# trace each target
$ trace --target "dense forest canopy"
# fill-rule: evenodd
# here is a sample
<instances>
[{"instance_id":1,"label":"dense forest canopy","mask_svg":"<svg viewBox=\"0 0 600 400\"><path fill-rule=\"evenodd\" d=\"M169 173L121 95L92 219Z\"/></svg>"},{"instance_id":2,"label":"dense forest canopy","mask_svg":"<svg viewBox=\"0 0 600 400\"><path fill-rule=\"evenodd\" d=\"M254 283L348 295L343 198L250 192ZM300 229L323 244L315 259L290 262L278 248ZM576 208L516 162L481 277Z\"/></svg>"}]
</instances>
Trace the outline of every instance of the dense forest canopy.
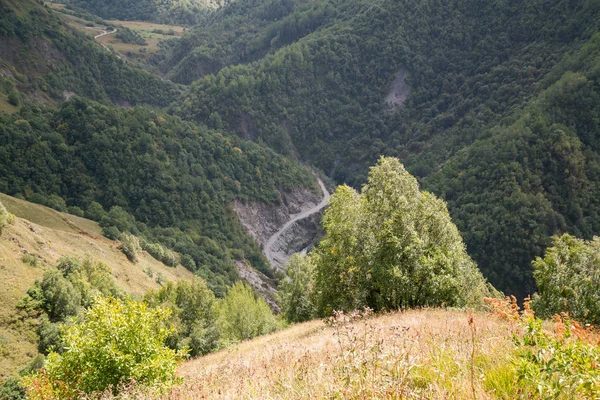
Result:
<instances>
[{"instance_id":1,"label":"dense forest canopy","mask_svg":"<svg viewBox=\"0 0 600 400\"><path fill-rule=\"evenodd\" d=\"M75 94L106 103L111 102L127 105L144 104L155 106L166 106L180 93L180 89L172 83L141 70L130 67L117 57L86 36L65 26L54 13L34 0L19 1L17 6L8 0L0 0L0 39L3 44L0 50L0 91L8 94L16 87L17 103L24 101L49 104L59 102Z\"/></svg>"},{"instance_id":2,"label":"dense forest canopy","mask_svg":"<svg viewBox=\"0 0 600 400\"><path fill-rule=\"evenodd\" d=\"M175 83L190 85L189 91L130 67L90 40L65 28L48 10L32 0L18 3L3 0L2 34L6 39L6 69L0 90L11 104L43 98L57 102L73 93L105 103L168 105L168 113L209 126L245 153L246 142L234 138L238 136L286 156L315 165L339 183L347 183L356 188L365 182L368 168L381 155L397 156L423 187L445 200L471 255L494 286L522 297L535 289L530 260L542 254L553 234L568 232L589 240L600 228L597 199L600 165L598 158L598 50L600 43L597 28L600 5L595 1L575 2L532 0L524 1L443 1L239 0L201 16L203 21L181 38L164 44L159 58L161 71ZM122 207L108 217L114 224L121 209L156 232L156 227L179 226L187 209L164 204L170 197L129 193L133 184L124 180L97 183L103 190L75 194L68 184L51 186L51 178L39 192L65 198L67 206L85 209L93 198L108 212L112 206ZM152 19L179 5L191 6L200 3L171 1L103 2L81 0L71 3L99 13L132 13L114 17ZM229 195L198 200L206 208L217 197L220 207L235 196L271 202L275 196L266 192L246 193L224 179L221 186ZM409 95L400 106L385 102L395 80L404 86ZM35 174L3 189L29 196L23 187L39 185ZM91 125L115 146L118 141L109 129L122 126L111 120L105 126ZM227 221L204 219L201 226L238 226L232 214ZM60 116L84 100L80 99L59 111L40 110L41 114ZM283 169L278 181L287 183L291 176ZM88 120L83 110L67 117ZM57 182L69 181L63 172L55 172ZM155 140L154 128L138 123ZM53 131L65 135L57 118ZM61 165L53 154L47 165ZM139 210L161 209L150 216ZM41 51L42 43L51 45L49 53ZM230 243L232 238L206 235ZM181 147L196 146L192 138ZM26 118L32 130L39 128ZM246 237L239 229L234 237ZM260 259L257 248L252 259Z\"/></svg>"},{"instance_id":3,"label":"dense forest canopy","mask_svg":"<svg viewBox=\"0 0 600 400\"><path fill-rule=\"evenodd\" d=\"M596 114L598 90L594 67L598 39L595 35L600 8L597 2L526 1L428 2L416 0L398 1L245 1L239 1L212 14L207 22L164 51L163 69L175 82L192 83L192 90L176 103L175 114L234 132L244 138L263 142L282 154L296 154L330 174L338 182L358 186L365 181L367 168L382 154L397 156L426 188L443 197L465 238L468 249L492 283L500 289L523 296L534 289L530 260L548 246L552 234L567 231L590 238L600 223L593 194L598 183ZM401 108L388 105L385 99L396 76L406 69L410 94Z\"/></svg>"},{"instance_id":4,"label":"dense forest canopy","mask_svg":"<svg viewBox=\"0 0 600 400\"><path fill-rule=\"evenodd\" d=\"M61 210L79 213L101 221L105 228L114 227L119 231L141 235L151 241L156 240L182 254L193 257L196 272L207 279L211 288L222 295L225 287L237 278L234 260L246 259L267 274L272 272L255 241L247 235L229 205L236 198L243 201L280 202L280 190L288 190L294 187L315 187L315 179L308 170L272 151L253 143L221 134L171 116L144 108L123 109L104 105L80 98L73 98L57 110L40 109L36 106L25 106L13 116L0 115L0 191L45 204Z\"/></svg>"}]
</instances>

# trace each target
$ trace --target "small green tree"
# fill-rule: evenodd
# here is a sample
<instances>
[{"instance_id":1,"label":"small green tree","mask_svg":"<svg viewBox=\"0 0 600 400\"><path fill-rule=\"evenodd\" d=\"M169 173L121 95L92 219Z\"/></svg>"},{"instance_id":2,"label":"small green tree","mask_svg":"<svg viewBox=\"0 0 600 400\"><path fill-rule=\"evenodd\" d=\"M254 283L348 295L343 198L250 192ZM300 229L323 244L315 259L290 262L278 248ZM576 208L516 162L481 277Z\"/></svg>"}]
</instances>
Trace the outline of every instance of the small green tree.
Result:
<instances>
[{"instance_id":1,"label":"small green tree","mask_svg":"<svg viewBox=\"0 0 600 400\"><path fill-rule=\"evenodd\" d=\"M81 303L81 294L73 285L70 281L63 276L59 270L50 270L45 273L43 278L39 285L44 299L42 306L53 321L66 319L66 317L76 315Z\"/></svg>"},{"instance_id":2,"label":"small green tree","mask_svg":"<svg viewBox=\"0 0 600 400\"><path fill-rule=\"evenodd\" d=\"M596 237L591 241L585 241L565 234L553 237L553 246L547 249L543 258L538 257L532 262L535 280L538 287L538 294L534 296L533 308L539 316L548 318L566 311L578 321L588 322L596 325L600 324L600 238Z\"/></svg>"},{"instance_id":3,"label":"small green tree","mask_svg":"<svg viewBox=\"0 0 600 400\"><path fill-rule=\"evenodd\" d=\"M184 351L177 352L164 345L165 339L173 333L173 327L168 324L169 311L163 308L150 308L144 303L134 301L99 297L85 314L81 323L74 323L66 327L63 333L63 339L66 351L62 354L49 353L44 370L24 381L30 396L35 397L38 391L50 392L54 398L73 399L80 398L82 393L89 394L111 390L116 394L120 386L133 380L139 384L151 386L169 386L175 382L175 369L184 357Z\"/></svg>"},{"instance_id":4,"label":"small green tree","mask_svg":"<svg viewBox=\"0 0 600 400\"><path fill-rule=\"evenodd\" d=\"M97 203L99 202L92 201L89 205L85 211L84 216L89 219L96 221L100 221L104 216L106 213L101 204Z\"/></svg>"},{"instance_id":5,"label":"small green tree","mask_svg":"<svg viewBox=\"0 0 600 400\"><path fill-rule=\"evenodd\" d=\"M313 280L314 266L309 256L305 254L296 253L291 257L286 266L288 279L284 279L279 288L282 310L285 317L288 322L300 322L310 320L314 315L314 305L312 301L314 282Z\"/></svg>"},{"instance_id":6,"label":"small green tree","mask_svg":"<svg viewBox=\"0 0 600 400\"><path fill-rule=\"evenodd\" d=\"M180 281L175 285L169 281L159 291L147 293L144 300L153 306L160 306L168 308L172 311L171 318L173 325L178 327L178 332L172 335L168 341L169 346L176 349L189 347L191 357L205 354L216 349L218 345L219 333L216 325L217 313L215 296L207 286L205 281L197 277L190 281Z\"/></svg>"},{"instance_id":7,"label":"small green tree","mask_svg":"<svg viewBox=\"0 0 600 400\"><path fill-rule=\"evenodd\" d=\"M219 324L223 345L230 343L234 343L250 339L254 337L272 332L279 328L281 325L263 298L257 297L251 287L246 284L238 282L230 288L225 298L219 301L218 305L219 315Z\"/></svg>"}]
</instances>

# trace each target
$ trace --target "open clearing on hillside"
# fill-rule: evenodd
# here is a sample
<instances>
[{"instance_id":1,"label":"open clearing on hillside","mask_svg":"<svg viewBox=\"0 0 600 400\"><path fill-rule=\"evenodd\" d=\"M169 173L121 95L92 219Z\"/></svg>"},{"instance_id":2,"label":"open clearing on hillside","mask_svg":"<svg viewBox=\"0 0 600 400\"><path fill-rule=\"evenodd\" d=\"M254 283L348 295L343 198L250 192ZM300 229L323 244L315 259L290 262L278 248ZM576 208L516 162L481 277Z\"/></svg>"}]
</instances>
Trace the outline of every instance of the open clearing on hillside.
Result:
<instances>
[{"instance_id":1,"label":"open clearing on hillside","mask_svg":"<svg viewBox=\"0 0 600 400\"><path fill-rule=\"evenodd\" d=\"M59 212L49 208L0 194L0 200L16 218L14 223L5 227L0 237L0 381L11 375L37 354L36 322L30 319L22 319L16 309L18 303L36 279L41 279L45 271L54 267L62 256L74 256L81 259L86 257L103 262L110 268L117 284L123 291L136 295L141 295L151 289L160 288L155 278L160 274L165 280L172 281L191 278L193 274L181 266L174 268L168 267L144 252L140 253L139 262L132 264L118 248L118 243L101 236L101 229L96 222ZM28 265L21 259L23 254L31 254L37 258L39 266ZM148 272L152 271L152 278Z\"/></svg>"},{"instance_id":2,"label":"open clearing on hillside","mask_svg":"<svg viewBox=\"0 0 600 400\"><path fill-rule=\"evenodd\" d=\"M182 36L186 29L183 27L175 25L167 25L147 22L137 21L105 20L105 25L99 25L73 15L67 14L68 11L63 4L50 3L46 2L48 6L56 11L58 16L69 26L85 34L96 35L97 30L106 30L106 25L128 28L137 33L146 40L147 45L140 45L132 43L125 43L114 35L105 35L97 38L98 42L107 47L111 48L121 56L131 59L148 59L159 51L159 42L177 37Z\"/></svg>"},{"instance_id":3,"label":"open clearing on hillside","mask_svg":"<svg viewBox=\"0 0 600 400\"><path fill-rule=\"evenodd\" d=\"M288 329L185 363L178 372L186 382L174 391L169 398L185 399L198 398L247 399L386 398L468 399L473 397L473 389L477 399L500 398L494 392L497 385L496 379L511 365L508 358L514 348L511 339L511 326L491 316L460 311L437 309L388 314L336 327L327 326L319 320L293 326ZM474 325L469 325L470 316L474 316Z\"/></svg>"}]
</instances>

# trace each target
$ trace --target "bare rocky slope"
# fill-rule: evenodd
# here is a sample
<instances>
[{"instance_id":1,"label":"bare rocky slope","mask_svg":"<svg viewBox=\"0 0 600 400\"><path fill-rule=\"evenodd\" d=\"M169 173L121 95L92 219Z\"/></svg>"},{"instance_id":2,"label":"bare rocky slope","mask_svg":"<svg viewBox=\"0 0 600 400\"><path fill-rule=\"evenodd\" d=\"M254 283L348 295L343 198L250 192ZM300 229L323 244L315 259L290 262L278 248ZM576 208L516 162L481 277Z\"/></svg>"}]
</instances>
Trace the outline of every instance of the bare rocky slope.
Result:
<instances>
[{"instance_id":1,"label":"bare rocky slope","mask_svg":"<svg viewBox=\"0 0 600 400\"><path fill-rule=\"evenodd\" d=\"M236 200L232 206L250 235L257 240L274 269L285 274L285 265L292 254L299 252L311 246L320 231L320 221L323 209L331 196L320 179L319 183L322 192L320 196L307 189L295 189L289 192L281 194L282 200L281 205L268 205L252 202L247 204ZM274 280L251 268L243 262L237 262L239 275L255 288L267 301L275 311L280 311L275 302L276 289Z\"/></svg>"}]
</instances>

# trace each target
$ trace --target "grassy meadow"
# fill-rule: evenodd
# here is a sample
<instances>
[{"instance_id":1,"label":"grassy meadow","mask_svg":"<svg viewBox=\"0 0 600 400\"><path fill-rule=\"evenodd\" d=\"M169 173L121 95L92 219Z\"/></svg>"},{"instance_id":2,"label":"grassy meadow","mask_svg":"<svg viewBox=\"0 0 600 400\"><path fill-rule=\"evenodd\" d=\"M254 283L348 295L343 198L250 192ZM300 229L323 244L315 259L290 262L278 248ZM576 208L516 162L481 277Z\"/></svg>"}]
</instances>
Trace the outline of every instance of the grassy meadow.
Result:
<instances>
[{"instance_id":1,"label":"grassy meadow","mask_svg":"<svg viewBox=\"0 0 600 400\"><path fill-rule=\"evenodd\" d=\"M92 221L56 211L49 208L0 194L0 200L10 212L16 216L14 223L5 227L0 238L0 279L3 283L3 289L0 293L0 360L0 380L9 376L37 353L36 321L22 317L15 311L18 303L36 279L41 279L46 270L55 266L62 256L74 256L81 259L88 257L105 263L110 269L119 287L129 293L141 295L151 289L156 289L160 287L155 278L159 273L168 281L191 278L193 274L181 266L174 268L167 267L144 252L139 255L139 262L133 265L118 248L118 244L102 236L98 224ZM150 278L148 271L153 271Z\"/></svg>"}]
</instances>

